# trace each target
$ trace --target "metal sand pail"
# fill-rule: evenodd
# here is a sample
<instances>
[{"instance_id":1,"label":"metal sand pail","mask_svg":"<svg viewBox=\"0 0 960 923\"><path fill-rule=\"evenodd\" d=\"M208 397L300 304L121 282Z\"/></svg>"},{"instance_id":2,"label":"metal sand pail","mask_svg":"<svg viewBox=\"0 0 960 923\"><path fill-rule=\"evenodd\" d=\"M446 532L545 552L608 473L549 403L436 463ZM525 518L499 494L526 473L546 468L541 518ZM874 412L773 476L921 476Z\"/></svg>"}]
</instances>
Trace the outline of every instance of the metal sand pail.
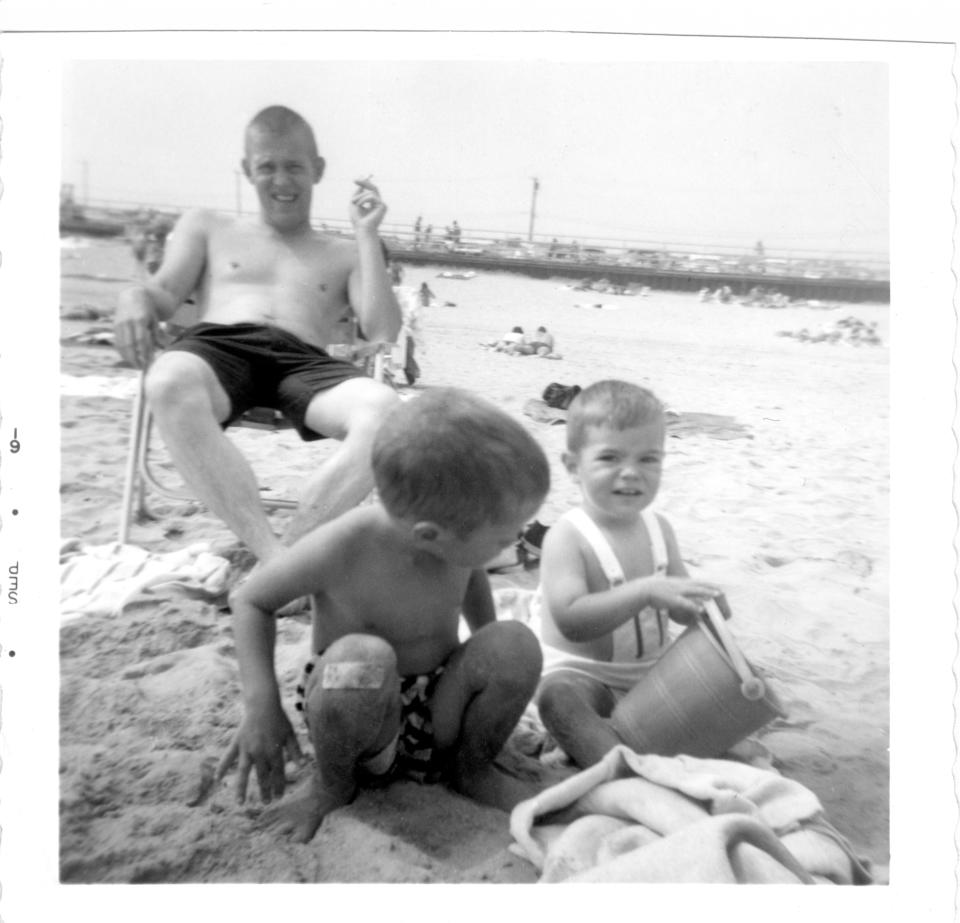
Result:
<instances>
[{"instance_id":1,"label":"metal sand pail","mask_svg":"<svg viewBox=\"0 0 960 923\"><path fill-rule=\"evenodd\" d=\"M630 693L635 713L641 716L639 724L630 729L628 745L637 752L673 756L681 753L702 758L720 757L733 745L776 718L787 716L775 694L745 659L730 633L716 604L711 601L706 604L706 614L689 626L667 649L651 669Z\"/></svg>"}]
</instances>

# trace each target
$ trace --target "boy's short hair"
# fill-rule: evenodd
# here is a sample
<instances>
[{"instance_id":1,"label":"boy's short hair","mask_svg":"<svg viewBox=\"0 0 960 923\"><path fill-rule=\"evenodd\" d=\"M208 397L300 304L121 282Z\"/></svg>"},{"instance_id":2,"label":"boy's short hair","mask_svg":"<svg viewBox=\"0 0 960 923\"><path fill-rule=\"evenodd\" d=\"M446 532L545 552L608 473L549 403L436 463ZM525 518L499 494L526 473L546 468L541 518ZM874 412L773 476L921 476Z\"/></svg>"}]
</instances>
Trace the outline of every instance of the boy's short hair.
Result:
<instances>
[{"instance_id":1,"label":"boy's short hair","mask_svg":"<svg viewBox=\"0 0 960 923\"><path fill-rule=\"evenodd\" d=\"M549 464L542 448L520 423L487 401L460 388L436 388L402 404L380 427L372 451L373 474L380 500L391 515L435 522L463 537L485 524L500 522L520 505L544 499L550 487Z\"/></svg>"},{"instance_id":2,"label":"boy's short hair","mask_svg":"<svg viewBox=\"0 0 960 923\"><path fill-rule=\"evenodd\" d=\"M257 113L248 124L245 136L245 151L252 135L260 132L270 135L287 135L295 131L303 131L307 136L312 149L312 156L319 156L316 140L311 126L300 114L287 107L279 105L274 105L266 108Z\"/></svg>"},{"instance_id":3,"label":"boy's short hair","mask_svg":"<svg viewBox=\"0 0 960 923\"><path fill-rule=\"evenodd\" d=\"M573 401L567 411L567 449L571 452L578 452L587 441L587 431L589 427L605 426L618 431L663 419L665 409L663 403L647 388L620 380L604 380L592 384L581 391Z\"/></svg>"}]
</instances>

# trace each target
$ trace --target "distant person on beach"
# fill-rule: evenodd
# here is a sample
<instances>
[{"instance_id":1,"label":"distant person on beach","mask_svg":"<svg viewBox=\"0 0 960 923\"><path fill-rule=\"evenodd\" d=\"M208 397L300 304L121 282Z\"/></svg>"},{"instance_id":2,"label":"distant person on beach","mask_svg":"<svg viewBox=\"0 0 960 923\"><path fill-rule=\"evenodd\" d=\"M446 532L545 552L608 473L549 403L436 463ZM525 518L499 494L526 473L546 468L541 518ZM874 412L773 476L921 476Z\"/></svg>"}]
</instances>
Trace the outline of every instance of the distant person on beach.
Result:
<instances>
[{"instance_id":1,"label":"distant person on beach","mask_svg":"<svg viewBox=\"0 0 960 923\"><path fill-rule=\"evenodd\" d=\"M548 331L546 327L541 325L537 328L535 332L527 337L524 345L530 349L533 354L543 356L554 353L555 339L552 333Z\"/></svg>"},{"instance_id":2,"label":"distant person on beach","mask_svg":"<svg viewBox=\"0 0 960 923\"><path fill-rule=\"evenodd\" d=\"M409 386L413 386L421 376L421 370L415 356L420 336L419 311L420 306L419 298L408 289L397 292L402 314L402 326L398 342L402 342L403 348L403 366L402 370Z\"/></svg>"},{"instance_id":3,"label":"distant person on beach","mask_svg":"<svg viewBox=\"0 0 960 923\"><path fill-rule=\"evenodd\" d=\"M432 300L436 299L437 297L428 286L427 282L423 282L418 291L418 296L422 307L429 307Z\"/></svg>"},{"instance_id":4,"label":"distant person on beach","mask_svg":"<svg viewBox=\"0 0 960 923\"><path fill-rule=\"evenodd\" d=\"M217 782L239 760L236 792L242 802L254 769L263 801L281 797L286 787L284 760L302 758L295 733L283 709L274 666L275 613L290 600L311 593L316 598L311 651L297 695L317 761L304 792L271 808L266 823L304 843L312 837L326 814L352 800L360 786L404 778L427 783L444 782L466 797L506 810L536 793L532 783L493 764L536 689L542 661L536 638L521 621L497 621L484 565L512 542L549 492L549 465L541 448L523 426L488 402L459 389L439 388L401 405L382 426L373 445L372 462L379 503L359 507L315 530L250 577L231 597L244 706L244 720L216 772ZM472 633L464 643L458 639L460 613ZM525 762L517 753L515 771Z\"/></svg>"},{"instance_id":5,"label":"distant person on beach","mask_svg":"<svg viewBox=\"0 0 960 923\"><path fill-rule=\"evenodd\" d=\"M534 333L525 335L520 342L514 343L503 350L513 355L533 355L544 358L561 358L554 353L554 336L543 326L539 326Z\"/></svg>"},{"instance_id":6,"label":"distant person on beach","mask_svg":"<svg viewBox=\"0 0 960 923\"><path fill-rule=\"evenodd\" d=\"M511 330L504 334L499 340L495 341L491 344L498 351L510 351L523 342L524 338L524 332L522 326L514 326Z\"/></svg>"},{"instance_id":7,"label":"distant person on beach","mask_svg":"<svg viewBox=\"0 0 960 923\"><path fill-rule=\"evenodd\" d=\"M125 361L146 370L145 392L168 450L184 479L260 561L272 559L283 547L262 508L258 484L248 463L221 429L252 406L265 405L284 411L305 441L333 437L342 444L307 482L286 538L292 540L359 503L371 490L373 481L368 459L375 431L400 401L392 389L369 378L351 363L332 358L324 349L338 339L342 318L352 310L367 341L393 341L400 328L400 313L384 263L377 232L387 209L370 179L360 180L349 206L355 241L315 232L310 223L311 193L325 171L311 128L300 114L276 105L257 114L246 128L243 170L260 200L258 216L235 218L202 209L185 213L170 236L163 264L152 278L121 293L116 314L116 343ZM154 359L158 321L169 320L189 296L196 297L201 319Z\"/></svg>"},{"instance_id":8,"label":"distant person on beach","mask_svg":"<svg viewBox=\"0 0 960 923\"><path fill-rule=\"evenodd\" d=\"M624 381L604 380L587 387L572 402L567 413L567 449L562 462L581 488L582 505L560 517L544 536L541 560L541 640L545 665L536 698L542 722L560 746L581 769L597 763L615 744L634 746L633 728L642 726L644 714L630 692L661 655L669 642L668 619L684 626L701 611L703 600L715 599L726 618L731 613L718 587L688 577L673 531L666 519L650 510L659 488L665 445L665 409L649 390Z\"/></svg>"},{"instance_id":9,"label":"distant person on beach","mask_svg":"<svg viewBox=\"0 0 960 923\"><path fill-rule=\"evenodd\" d=\"M147 275L153 275L162 263L167 239L172 228L170 221L151 210L147 214L145 220L135 230L132 236L132 246L137 263Z\"/></svg>"}]
</instances>

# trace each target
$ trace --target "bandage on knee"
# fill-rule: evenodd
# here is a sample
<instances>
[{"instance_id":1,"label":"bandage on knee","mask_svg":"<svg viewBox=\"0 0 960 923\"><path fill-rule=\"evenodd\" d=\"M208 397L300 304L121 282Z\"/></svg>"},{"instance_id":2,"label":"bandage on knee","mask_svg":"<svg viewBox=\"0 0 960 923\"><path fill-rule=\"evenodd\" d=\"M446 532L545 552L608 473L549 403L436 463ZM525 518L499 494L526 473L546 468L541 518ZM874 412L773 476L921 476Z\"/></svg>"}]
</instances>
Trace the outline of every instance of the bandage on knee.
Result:
<instances>
[{"instance_id":1,"label":"bandage on knee","mask_svg":"<svg viewBox=\"0 0 960 923\"><path fill-rule=\"evenodd\" d=\"M385 669L383 665L365 662L336 662L326 664L323 669L322 684L322 689L378 689L383 687L385 678Z\"/></svg>"}]
</instances>

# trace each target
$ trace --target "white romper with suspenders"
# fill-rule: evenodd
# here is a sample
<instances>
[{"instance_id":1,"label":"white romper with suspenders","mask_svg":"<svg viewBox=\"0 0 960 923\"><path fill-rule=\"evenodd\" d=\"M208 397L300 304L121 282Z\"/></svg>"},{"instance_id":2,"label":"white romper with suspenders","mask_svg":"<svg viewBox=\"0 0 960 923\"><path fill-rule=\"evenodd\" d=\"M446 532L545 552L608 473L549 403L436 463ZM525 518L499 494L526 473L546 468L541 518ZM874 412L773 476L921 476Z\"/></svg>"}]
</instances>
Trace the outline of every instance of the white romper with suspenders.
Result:
<instances>
[{"instance_id":1,"label":"white romper with suspenders","mask_svg":"<svg viewBox=\"0 0 960 923\"><path fill-rule=\"evenodd\" d=\"M647 606L613 632L613 656L611 661L601 661L563 651L541 642L544 660L542 677L562 671L578 673L598 680L619 695L629 691L656 661L670 641L667 613ZM599 528L582 509L574 509L562 516L577 528L593 549L611 588L626 582L623 569L608 541ZM666 545L658 517L647 507L641 514L650 539L655 575L666 575L668 562ZM549 617L546 600L541 587L539 592L540 618Z\"/></svg>"}]
</instances>

